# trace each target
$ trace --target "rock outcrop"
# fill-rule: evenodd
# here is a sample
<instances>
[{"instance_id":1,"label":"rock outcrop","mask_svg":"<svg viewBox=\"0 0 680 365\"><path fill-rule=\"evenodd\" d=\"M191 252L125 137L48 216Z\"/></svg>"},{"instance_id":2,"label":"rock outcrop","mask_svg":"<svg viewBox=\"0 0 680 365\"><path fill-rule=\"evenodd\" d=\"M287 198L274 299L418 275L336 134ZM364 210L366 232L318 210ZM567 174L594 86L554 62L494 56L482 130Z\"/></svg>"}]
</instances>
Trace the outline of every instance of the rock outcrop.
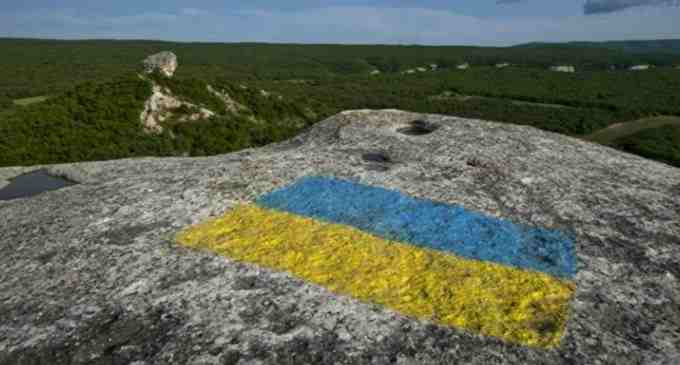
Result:
<instances>
[{"instance_id":1,"label":"rock outcrop","mask_svg":"<svg viewBox=\"0 0 680 365\"><path fill-rule=\"evenodd\" d=\"M48 171L81 183L26 199L0 202L0 364L391 364L677 364L680 358L680 169L572 138L527 127L451 117L386 110L344 112L325 121L290 141L261 148L207 158L151 158L48 166ZM517 345L454 328L442 327L340 295L292 276L177 245L175 235L185 227L222 214L237 205L310 175L336 177L395 190L420 198L461 205L470 210L532 226L556 228L574 233L578 268L566 331L558 347L547 349ZM27 168L0 169L1 180L26 172Z\"/></svg>"},{"instance_id":2,"label":"rock outcrop","mask_svg":"<svg viewBox=\"0 0 680 365\"><path fill-rule=\"evenodd\" d=\"M559 66L554 66L550 67L550 70L553 71L557 72L574 73L576 70L574 66L568 65L557 65Z\"/></svg>"},{"instance_id":3,"label":"rock outcrop","mask_svg":"<svg viewBox=\"0 0 680 365\"><path fill-rule=\"evenodd\" d=\"M177 120L181 122L202 120L213 117L216 113L210 110L182 100L174 96L170 90L154 84L152 88L152 93L145 103L144 108L140 116L140 120L143 125L146 132L155 134L162 133L163 129L161 123L176 115L178 110L183 107L192 111L179 116Z\"/></svg>"},{"instance_id":4,"label":"rock outcrop","mask_svg":"<svg viewBox=\"0 0 680 365\"><path fill-rule=\"evenodd\" d=\"M213 111L199 106L176 97L169 88L160 86L153 80L140 75L141 78L148 80L152 86L152 93L146 101L143 109L140 115L140 120L144 128L147 133L156 134L162 133L163 129L161 123L175 116L178 122L195 121L211 118L217 114ZM149 56L144 62L145 68L147 73L152 73L157 70L168 77L172 77L178 65L176 56L171 52L162 52ZM209 91L215 93L210 86L207 86ZM228 111L231 105L226 105Z\"/></svg>"},{"instance_id":5,"label":"rock outcrop","mask_svg":"<svg viewBox=\"0 0 680 365\"><path fill-rule=\"evenodd\" d=\"M644 71L648 70L652 68L652 66L648 64L645 64L641 65L635 65L630 67L629 70L632 71Z\"/></svg>"},{"instance_id":6,"label":"rock outcrop","mask_svg":"<svg viewBox=\"0 0 680 365\"><path fill-rule=\"evenodd\" d=\"M146 58L143 62L144 68L147 73L152 73L158 71L168 77L172 77L174 74L178 66L178 62L177 57L174 53L167 51L154 54Z\"/></svg>"}]
</instances>

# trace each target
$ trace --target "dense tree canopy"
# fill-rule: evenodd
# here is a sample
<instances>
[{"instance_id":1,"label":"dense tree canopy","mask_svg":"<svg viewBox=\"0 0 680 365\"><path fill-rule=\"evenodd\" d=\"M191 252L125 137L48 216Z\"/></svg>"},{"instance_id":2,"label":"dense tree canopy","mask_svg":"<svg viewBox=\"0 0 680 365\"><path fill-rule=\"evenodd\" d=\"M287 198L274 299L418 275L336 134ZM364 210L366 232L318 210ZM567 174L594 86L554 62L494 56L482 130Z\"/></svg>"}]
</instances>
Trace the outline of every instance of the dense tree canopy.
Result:
<instances>
[{"instance_id":1,"label":"dense tree canopy","mask_svg":"<svg viewBox=\"0 0 680 365\"><path fill-rule=\"evenodd\" d=\"M652 159L658 160L675 166L680 168L680 126L667 125L658 128L648 129L615 141L614 146L622 149L628 152Z\"/></svg>"},{"instance_id":2,"label":"dense tree canopy","mask_svg":"<svg viewBox=\"0 0 680 365\"><path fill-rule=\"evenodd\" d=\"M195 44L140 41L61 41L0 39L3 56L0 60L0 166L158 155L202 155L222 153L282 140L341 110L367 108L395 108L530 125L547 130L579 137L613 124L651 116L680 114L680 70L667 66L680 61L678 54L630 52L586 46L529 45L511 48L382 46L227 44ZM150 94L150 82L137 77L143 57L161 50L173 50L179 57L180 66L173 79L155 75L150 78L182 99L218 113L214 118L188 124L178 119L167 120L161 135L145 134L139 119L144 102ZM614 144L619 148L670 163L677 163L677 131L665 127L638 133ZM229 113L222 99L209 91L207 85L226 92L246 109L238 113ZM633 72L621 69L633 64L650 62L660 66L645 72ZM47 95L51 97L45 101L19 107L13 99ZM546 67L555 64L575 64L577 73L551 72ZM454 66L468 61L472 68L460 71ZM405 70L419 67L427 71L404 74ZM498 62L511 62L510 67L496 68ZM176 112L190 113L188 106Z\"/></svg>"},{"instance_id":3,"label":"dense tree canopy","mask_svg":"<svg viewBox=\"0 0 680 365\"><path fill-rule=\"evenodd\" d=\"M154 41L112 41L108 40L70 41L15 39L0 39L1 54L0 63L0 94L16 98L56 93L84 81L108 81L137 69L146 56L164 50L171 50L179 56L180 67L177 75L181 77L203 79L219 76L233 80L310 78L314 79L366 74L376 69L386 73L397 73L415 67L437 64L440 68L451 69L462 62L468 62L474 66L488 66L503 62L525 67L544 69L556 64L574 65L577 70L608 70L612 67L619 69L637 64L650 63L661 67L680 64L680 54L652 53L629 53L622 50L588 46L535 45L531 47L410 46L364 45L319 45L243 43L229 44L207 43L178 43Z\"/></svg>"},{"instance_id":4,"label":"dense tree canopy","mask_svg":"<svg viewBox=\"0 0 680 365\"><path fill-rule=\"evenodd\" d=\"M177 82L166 79L164 85L180 98L220 112L216 117L196 122L180 122L166 121L162 134L152 134L145 132L140 121L140 116L145 100L151 95L151 82L133 75L104 83L84 83L60 95L43 102L23 107L15 107L0 114L0 166L23 165L110 159L140 156L205 155L223 153L266 144L292 137L297 132L312 122L299 110L285 101L273 97L266 101L249 100L246 90L240 98L248 109L239 115L225 112L224 104L207 91L206 84L195 80Z\"/></svg>"}]
</instances>

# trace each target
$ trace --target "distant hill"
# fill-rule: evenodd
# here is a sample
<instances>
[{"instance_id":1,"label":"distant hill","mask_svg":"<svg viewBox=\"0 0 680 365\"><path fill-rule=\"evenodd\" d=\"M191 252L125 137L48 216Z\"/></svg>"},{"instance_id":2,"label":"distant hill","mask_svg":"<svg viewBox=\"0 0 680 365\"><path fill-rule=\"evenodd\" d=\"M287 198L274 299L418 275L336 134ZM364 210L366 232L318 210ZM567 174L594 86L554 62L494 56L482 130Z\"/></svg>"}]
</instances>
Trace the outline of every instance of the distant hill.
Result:
<instances>
[{"instance_id":1,"label":"distant hill","mask_svg":"<svg viewBox=\"0 0 680 365\"><path fill-rule=\"evenodd\" d=\"M680 55L680 39L665 39L661 40L645 40L623 41L587 42L548 43L537 42L518 45L516 48L534 48L557 47L561 46L583 48L600 48L625 52L631 54L667 54Z\"/></svg>"},{"instance_id":2,"label":"distant hill","mask_svg":"<svg viewBox=\"0 0 680 365\"><path fill-rule=\"evenodd\" d=\"M103 40L69 41L17 39L0 39L0 166L23 165L143 156L213 155L283 140L324 118L349 109L400 109L527 125L572 136L585 136L613 124L661 115L680 116L680 70L660 66L646 72L622 71L628 65L650 63L661 66L680 64L680 53L633 53L589 45L559 44L535 44L513 47L342 45L179 43L152 41L119 41ZM172 79L155 80L177 99L157 114L162 128L156 128L146 112L154 86L137 77L146 56L163 50L173 51L179 58L179 68ZM648 149L657 138L661 147L675 142L662 138L663 131L639 136L644 143L634 147L628 139L626 149L674 163L678 158L675 149ZM551 72L548 66L558 64L574 65L576 73ZM465 61L470 69L459 70L456 66ZM497 63L509 63L508 67L495 67ZM147 134L149 128L161 133ZM610 71L611 65L621 71Z\"/></svg>"},{"instance_id":3,"label":"distant hill","mask_svg":"<svg viewBox=\"0 0 680 365\"><path fill-rule=\"evenodd\" d=\"M608 70L612 64L624 67L649 62L659 66L680 64L680 54L658 53L628 53L621 50L590 46L541 44L515 47L427 46L405 45L345 45L299 44L225 43L184 43L153 41L80 40L76 41L0 38L0 105L9 104L7 100L54 94L85 81L108 81L136 70L140 65L140 60L150 54L165 50L173 50L181 60L180 78L210 79L218 76L232 80L275 79L323 79L367 74L376 70L382 73L398 73L410 69L435 64L441 69L455 69L460 63L468 63L474 67L508 63L523 67L544 69L555 64L573 64L577 70Z\"/></svg>"}]
</instances>

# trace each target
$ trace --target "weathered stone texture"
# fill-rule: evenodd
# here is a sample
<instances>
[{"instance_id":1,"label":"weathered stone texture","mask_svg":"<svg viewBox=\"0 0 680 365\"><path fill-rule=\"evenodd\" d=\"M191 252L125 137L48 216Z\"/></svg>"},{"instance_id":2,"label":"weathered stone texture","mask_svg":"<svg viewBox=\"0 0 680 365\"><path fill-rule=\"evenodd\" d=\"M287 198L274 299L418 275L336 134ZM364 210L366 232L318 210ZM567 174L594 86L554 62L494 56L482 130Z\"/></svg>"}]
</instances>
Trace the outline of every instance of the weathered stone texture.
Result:
<instances>
[{"instance_id":1,"label":"weathered stone texture","mask_svg":"<svg viewBox=\"0 0 680 365\"><path fill-rule=\"evenodd\" d=\"M170 90L162 87L152 82L152 94L146 101L143 109L140 115L140 120L144 128L147 133L156 134L162 133L163 129L162 123L176 114L177 109L183 106L193 111L179 117L178 121L182 122L209 119L217 114L210 110L182 100L172 94Z\"/></svg>"},{"instance_id":2,"label":"weathered stone texture","mask_svg":"<svg viewBox=\"0 0 680 365\"><path fill-rule=\"evenodd\" d=\"M304 134L285 143L208 158L150 158L50 166L49 171L83 183L28 199L0 202L0 364L87 364L92 363L137 364L498 364L680 364L680 169L575 139L522 126L395 111L351 111L323 121ZM548 350L524 347L411 319L385 309L336 295L288 275L224 259L213 254L185 249L175 244L174 235L188 225L225 212L228 208L308 175L334 176L398 190L414 196L450 203L520 223L568 230L575 233L579 268L567 331L560 347ZM0 179L6 180L27 169L0 169Z\"/></svg>"},{"instance_id":3,"label":"weathered stone texture","mask_svg":"<svg viewBox=\"0 0 680 365\"><path fill-rule=\"evenodd\" d=\"M162 52L151 55L144 60L143 64L147 73L151 73L155 71L158 71L168 77L172 77L174 74L178 66L178 62L177 57L174 53L167 51Z\"/></svg>"}]
</instances>

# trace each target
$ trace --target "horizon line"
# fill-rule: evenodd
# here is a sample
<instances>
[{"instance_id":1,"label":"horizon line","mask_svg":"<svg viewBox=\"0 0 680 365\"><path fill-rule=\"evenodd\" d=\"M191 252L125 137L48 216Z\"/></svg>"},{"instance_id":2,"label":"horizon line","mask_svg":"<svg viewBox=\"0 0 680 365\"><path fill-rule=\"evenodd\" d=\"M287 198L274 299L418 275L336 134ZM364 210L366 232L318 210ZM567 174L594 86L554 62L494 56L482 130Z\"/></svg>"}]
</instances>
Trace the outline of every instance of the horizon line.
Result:
<instances>
[{"instance_id":1,"label":"horizon line","mask_svg":"<svg viewBox=\"0 0 680 365\"><path fill-rule=\"evenodd\" d=\"M599 43L620 42L647 42L670 41L680 41L680 37L674 38L651 38L629 39L614 39L593 41L583 40L557 41L553 42L547 41L530 41L504 46L490 46L466 44L435 44L413 43L353 43L331 42L288 42L266 41L237 41L233 42L223 41L189 41L141 38L74 38L22 37L0 36L0 40L50 41L67 42L91 42L98 41L121 42L151 42L164 43L187 44L202 44L245 45L298 45L321 46L380 46L403 47L461 47L484 48L509 48L532 44L557 45L567 45L575 43L590 43L595 44Z\"/></svg>"}]
</instances>

